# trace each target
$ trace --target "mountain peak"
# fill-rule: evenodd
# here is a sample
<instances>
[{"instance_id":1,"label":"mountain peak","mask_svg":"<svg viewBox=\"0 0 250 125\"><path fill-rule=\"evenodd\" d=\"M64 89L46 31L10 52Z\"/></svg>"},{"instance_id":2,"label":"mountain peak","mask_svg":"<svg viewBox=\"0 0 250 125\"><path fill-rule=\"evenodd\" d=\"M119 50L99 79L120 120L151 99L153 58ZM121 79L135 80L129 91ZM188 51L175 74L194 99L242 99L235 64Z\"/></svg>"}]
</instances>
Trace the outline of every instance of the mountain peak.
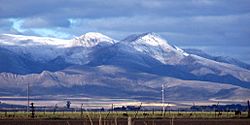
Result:
<instances>
[{"instance_id":1,"label":"mountain peak","mask_svg":"<svg viewBox=\"0 0 250 125\"><path fill-rule=\"evenodd\" d=\"M147 33L143 33L139 36L145 36L149 35L157 37L160 37L160 35L154 32L145 32Z\"/></svg>"},{"instance_id":2,"label":"mountain peak","mask_svg":"<svg viewBox=\"0 0 250 125\"><path fill-rule=\"evenodd\" d=\"M105 35L98 32L88 32L84 34L79 37L79 38L88 39L94 39L107 38L111 39L111 38Z\"/></svg>"},{"instance_id":3,"label":"mountain peak","mask_svg":"<svg viewBox=\"0 0 250 125\"><path fill-rule=\"evenodd\" d=\"M141 42L145 42L143 43L148 44L152 46L160 46L168 44L167 43L167 41L166 41L159 36L158 34L150 32L150 33L141 34L139 40Z\"/></svg>"},{"instance_id":4,"label":"mountain peak","mask_svg":"<svg viewBox=\"0 0 250 125\"><path fill-rule=\"evenodd\" d=\"M168 43L167 41L160 37L161 36L157 34L152 32L147 32L149 33L138 34L132 35L128 37L123 40L124 43L127 44L132 47L136 50L140 52L150 56L160 61L161 63L166 64L172 64L177 63L186 56L188 56L188 54L183 51L183 50Z\"/></svg>"},{"instance_id":5,"label":"mountain peak","mask_svg":"<svg viewBox=\"0 0 250 125\"><path fill-rule=\"evenodd\" d=\"M131 35L124 39L123 41L129 42L133 44L149 45L152 46L164 46L168 45L168 42L162 38L160 37L161 36L153 32L146 32L148 33L137 34Z\"/></svg>"},{"instance_id":6,"label":"mountain peak","mask_svg":"<svg viewBox=\"0 0 250 125\"><path fill-rule=\"evenodd\" d=\"M81 45L87 47L93 47L99 44L100 43L112 44L116 43L116 40L113 39L103 34L96 32L89 32L85 34L75 38L73 44L76 45Z\"/></svg>"}]
</instances>

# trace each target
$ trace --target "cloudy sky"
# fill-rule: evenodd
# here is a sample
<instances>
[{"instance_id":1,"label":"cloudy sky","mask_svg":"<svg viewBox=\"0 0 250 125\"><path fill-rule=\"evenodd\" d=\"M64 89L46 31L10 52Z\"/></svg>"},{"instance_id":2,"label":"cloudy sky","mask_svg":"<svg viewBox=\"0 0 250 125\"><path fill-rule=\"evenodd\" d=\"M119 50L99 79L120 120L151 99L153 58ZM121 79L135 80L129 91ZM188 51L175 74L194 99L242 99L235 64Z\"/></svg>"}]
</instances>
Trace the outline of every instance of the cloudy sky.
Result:
<instances>
[{"instance_id":1,"label":"cloudy sky","mask_svg":"<svg viewBox=\"0 0 250 125\"><path fill-rule=\"evenodd\" d=\"M250 63L250 0L0 0L0 33L6 33L41 36L46 36L69 39L91 31L103 33L118 40L122 39L128 35L136 33L153 32L160 34L164 38L171 43L183 48L197 48L216 55L230 56L241 60Z\"/></svg>"}]
</instances>

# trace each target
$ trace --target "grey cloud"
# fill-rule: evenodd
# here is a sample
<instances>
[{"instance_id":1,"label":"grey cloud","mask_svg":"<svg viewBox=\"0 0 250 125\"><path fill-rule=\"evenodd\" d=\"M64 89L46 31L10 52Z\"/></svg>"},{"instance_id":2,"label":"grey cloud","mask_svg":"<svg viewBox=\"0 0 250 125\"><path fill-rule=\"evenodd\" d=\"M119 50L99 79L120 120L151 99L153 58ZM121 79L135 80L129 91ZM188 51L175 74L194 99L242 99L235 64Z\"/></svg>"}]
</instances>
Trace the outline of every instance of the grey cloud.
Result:
<instances>
[{"instance_id":1,"label":"grey cloud","mask_svg":"<svg viewBox=\"0 0 250 125\"><path fill-rule=\"evenodd\" d=\"M97 0L43 0L27 0L23 1L17 0L1 0L0 2L1 18L19 18L35 16L42 16L59 15L65 18L96 18L105 17L128 16L144 15L173 16L210 15L225 15L232 14L245 13L249 11L250 9L249 7L250 1L246 0L222 0L218 1L198 0L180 0L176 1L166 0L136 0L138 1L130 0L107 0L103 1Z\"/></svg>"},{"instance_id":2,"label":"grey cloud","mask_svg":"<svg viewBox=\"0 0 250 125\"><path fill-rule=\"evenodd\" d=\"M13 22L11 20L5 19L0 19L0 33L10 33L19 34L19 32L12 28Z\"/></svg>"},{"instance_id":3,"label":"grey cloud","mask_svg":"<svg viewBox=\"0 0 250 125\"><path fill-rule=\"evenodd\" d=\"M5 28L3 27L7 28L11 27L13 24L13 22L7 19L0 19L0 28Z\"/></svg>"},{"instance_id":4,"label":"grey cloud","mask_svg":"<svg viewBox=\"0 0 250 125\"><path fill-rule=\"evenodd\" d=\"M20 26L23 28L44 28L59 27L66 27L66 28L70 27L71 24L69 20L68 19L52 18L42 18L38 17L36 18L27 18L22 21L24 21L22 25Z\"/></svg>"}]
</instances>

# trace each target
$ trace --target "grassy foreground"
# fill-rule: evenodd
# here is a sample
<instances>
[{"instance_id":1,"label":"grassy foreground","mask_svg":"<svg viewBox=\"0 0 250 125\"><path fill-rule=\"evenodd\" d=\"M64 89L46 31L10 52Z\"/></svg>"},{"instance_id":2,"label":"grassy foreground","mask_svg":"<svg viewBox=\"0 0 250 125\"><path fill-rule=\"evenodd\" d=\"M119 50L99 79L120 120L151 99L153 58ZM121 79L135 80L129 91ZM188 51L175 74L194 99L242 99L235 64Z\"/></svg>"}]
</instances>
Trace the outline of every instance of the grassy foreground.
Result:
<instances>
[{"instance_id":1,"label":"grassy foreground","mask_svg":"<svg viewBox=\"0 0 250 125\"><path fill-rule=\"evenodd\" d=\"M117 111L111 112L90 112L84 111L86 112L54 112L35 112L35 119L73 119L90 118L95 119L100 117L104 119L111 118L125 118L129 117L134 118L247 118L247 112L241 112L241 115L235 115L235 112L220 112L222 113L216 112L167 112L164 113L157 111L158 112L148 111L142 112L144 111L134 112L124 112L120 111L116 112ZM31 118L31 111L30 113L22 112L0 112L0 119L27 119Z\"/></svg>"}]
</instances>

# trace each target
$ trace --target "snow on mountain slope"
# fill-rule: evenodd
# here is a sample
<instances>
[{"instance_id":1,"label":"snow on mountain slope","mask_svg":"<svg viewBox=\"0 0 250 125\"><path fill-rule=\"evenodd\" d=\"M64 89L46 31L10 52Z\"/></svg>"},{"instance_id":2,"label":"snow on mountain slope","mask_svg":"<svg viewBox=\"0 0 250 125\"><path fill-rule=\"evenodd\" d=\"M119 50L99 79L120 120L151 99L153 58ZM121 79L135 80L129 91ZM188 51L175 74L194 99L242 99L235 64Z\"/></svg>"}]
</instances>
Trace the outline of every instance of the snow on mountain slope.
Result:
<instances>
[{"instance_id":1,"label":"snow on mountain slope","mask_svg":"<svg viewBox=\"0 0 250 125\"><path fill-rule=\"evenodd\" d=\"M39 37L29 36L15 35L5 34L0 36L0 47L7 49L17 54L30 56L31 58L36 60L38 61L45 62L54 59L59 56L62 55L63 51L63 48L70 45L68 40L65 40L50 38Z\"/></svg>"},{"instance_id":2,"label":"snow on mountain slope","mask_svg":"<svg viewBox=\"0 0 250 125\"><path fill-rule=\"evenodd\" d=\"M219 75L221 76L230 75L243 81L250 81L249 75L249 71L235 67L231 65L227 65L223 63L186 53L185 51L175 46L170 45L167 41L163 39L158 35L154 33L146 33L137 35L133 35L129 36L122 41L118 42L106 36L99 33L91 32L78 37L71 40L63 40L51 38L43 38L30 36L12 35L0 35L0 46L18 54L27 56L37 61L45 62L45 63L58 58L62 61L66 61L66 63L83 65L91 62L102 64L101 62L108 64L124 65L128 68L134 65L141 66L140 70L145 70L145 68L157 65L171 65L177 67L187 67L183 70L176 69L176 72L186 72L191 73L195 75L201 76L208 75ZM158 72L164 72L166 71L155 70Z\"/></svg>"},{"instance_id":3,"label":"snow on mountain slope","mask_svg":"<svg viewBox=\"0 0 250 125\"><path fill-rule=\"evenodd\" d=\"M250 64L245 63L241 61L230 57L218 56L210 55L201 50L197 49L183 49L187 52L191 54L197 55L205 58L213 60L219 62L226 63L238 66L249 70L250 68Z\"/></svg>"},{"instance_id":4,"label":"snow on mountain slope","mask_svg":"<svg viewBox=\"0 0 250 125\"><path fill-rule=\"evenodd\" d=\"M26 46L43 45L49 45L59 47L69 47L70 45L70 40L66 40L53 38L45 37L28 36L18 35L8 34L4 34L0 37L1 42L0 43L1 45L18 46Z\"/></svg>"},{"instance_id":5,"label":"snow on mountain slope","mask_svg":"<svg viewBox=\"0 0 250 125\"><path fill-rule=\"evenodd\" d=\"M160 61L161 63L166 64L175 64L177 63L186 56L188 56L188 54L181 49L177 47L175 47L169 44L168 43L167 41L163 39L158 35L154 33L147 33L143 34L137 35L132 35L124 39L123 42L128 44L134 48L138 51L146 54Z\"/></svg>"},{"instance_id":6,"label":"snow on mountain slope","mask_svg":"<svg viewBox=\"0 0 250 125\"><path fill-rule=\"evenodd\" d=\"M89 61L91 57L92 56L90 56L92 52L97 51L100 49L110 46L111 46L118 42L117 41L111 38L100 33L93 32L89 32L79 37L72 39L71 43L71 47L68 47L65 52L64 56L66 61L73 64L81 64L79 65L87 64Z\"/></svg>"},{"instance_id":7,"label":"snow on mountain slope","mask_svg":"<svg viewBox=\"0 0 250 125\"><path fill-rule=\"evenodd\" d=\"M217 62L213 60L207 59L206 58L191 54L190 57L194 58L195 60L191 63L193 63L193 69L191 72L196 75L200 76L205 75L209 75L226 76L231 76L240 80L246 82L250 82L250 71L246 69L230 64L225 63ZM189 65L191 66L190 63ZM250 85L249 83L248 84Z\"/></svg>"},{"instance_id":8,"label":"snow on mountain slope","mask_svg":"<svg viewBox=\"0 0 250 125\"><path fill-rule=\"evenodd\" d=\"M93 47L99 44L113 44L117 42L117 41L111 38L100 33L94 32L89 32L85 34L72 40L72 46L78 46L89 47Z\"/></svg>"},{"instance_id":9,"label":"snow on mountain slope","mask_svg":"<svg viewBox=\"0 0 250 125\"><path fill-rule=\"evenodd\" d=\"M88 55L95 47L101 45L99 46L105 45L105 46L114 44L116 41L107 36L97 33L90 32L83 35L70 40L66 40L44 37L26 36L18 35L6 34L0 35L0 47L7 49L18 54L29 56L36 61L45 62L47 62L57 58L58 57L63 57L68 63L77 64L84 64L88 62Z\"/></svg>"},{"instance_id":10,"label":"snow on mountain slope","mask_svg":"<svg viewBox=\"0 0 250 125\"><path fill-rule=\"evenodd\" d=\"M153 74L191 80L201 80L219 82L237 85L246 87L250 88L250 73L248 70L240 68L236 66L228 64L218 62L195 55L186 53L185 51L175 46L172 46L162 39L157 35L153 33L145 33L147 34L133 35L128 37L122 41L114 45L101 50L91 54L91 58L92 57L89 63L93 66L108 65L114 65L134 71L141 71Z\"/></svg>"}]
</instances>

